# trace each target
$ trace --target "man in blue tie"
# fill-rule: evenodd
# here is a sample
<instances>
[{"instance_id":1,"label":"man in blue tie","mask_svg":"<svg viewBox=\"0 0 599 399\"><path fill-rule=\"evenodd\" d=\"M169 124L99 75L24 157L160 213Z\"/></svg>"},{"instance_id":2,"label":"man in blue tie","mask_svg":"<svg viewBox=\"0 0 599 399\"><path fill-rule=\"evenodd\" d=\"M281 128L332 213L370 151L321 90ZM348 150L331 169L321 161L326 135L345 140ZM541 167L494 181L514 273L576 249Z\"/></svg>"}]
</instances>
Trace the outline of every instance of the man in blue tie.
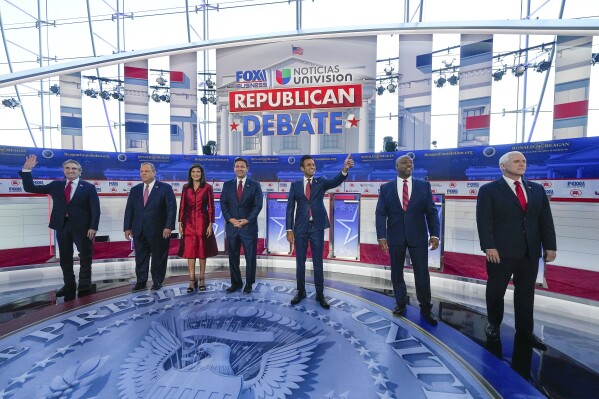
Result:
<instances>
[{"instance_id":1,"label":"man in blue tie","mask_svg":"<svg viewBox=\"0 0 599 399\"><path fill-rule=\"evenodd\" d=\"M324 295L323 255L324 249L324 230L330 227L328 216L323 202L326 191L338 186L347 178L348 170L354 166L354 162L349 153L346 158L342 170L332 180L324 177L315 178L316 167L313 156L305 155L300 159L300 168L304 175L303 179L292 183L289 194L286 212L287 239L291 245L295 244L296 250L296 265L297 293L291 301L292 306L300 303L302 299L306 297L305 284L305 265L307 256L308 242L311 248L314 273L314 280L316 291L316 299L323 308L329 310L330 306Z\"/></svg>"},{"instance_id":2,"label":"man in blue tie","mask_svg":"<svg viewBox=\"0 0 599 399\"><path fill-rule=\"evenodd\" d=\"M420 312L423 318L431 325L437 325L437 320L432 311L430 280L428 268L428 249L435 250L439 247L440 224L437 209L433 201L431 187L428 181L414 179L412 175L414 166L413 161L407 154L398 158L394 164L398 174L396 179L381 186L375 213L376 217L376 229L379 246L382 251L390 255L391 277L396 304L392 313L397 316L405 315L408 300L406 286L403 274L406 250L410 253L413 269L417 298L420 304Z\"/></svg>"}]
</instances>

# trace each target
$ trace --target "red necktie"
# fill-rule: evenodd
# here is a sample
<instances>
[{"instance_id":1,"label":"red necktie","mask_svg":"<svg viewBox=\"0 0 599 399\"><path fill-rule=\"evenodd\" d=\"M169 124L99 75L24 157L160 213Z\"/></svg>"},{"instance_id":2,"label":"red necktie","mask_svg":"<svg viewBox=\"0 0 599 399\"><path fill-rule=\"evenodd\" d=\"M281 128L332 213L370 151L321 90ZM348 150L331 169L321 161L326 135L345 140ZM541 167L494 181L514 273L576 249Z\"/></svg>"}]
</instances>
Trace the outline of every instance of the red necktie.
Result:
<instances>
[{"instance_id":1,"label":"red necktie","mask_svg":"<svg viewBox=\"0 0 599 399\"><path fill-rule=\"evenodd\" d=\"M514 182L515 186L516 194L519 202L523 210L525 211L527 207L527 203L521 184L518 180Z\"/></svg>"},{"instance_id":2,"label":"red necktie","mask_svg":"<svg viewBox=\"0 0 599 399\"><path fill-rule=\"evenodd\" d=\"M311 195L311 178L308 178L307 181L305 189L305 195L308 200L309 201L310 201ZM311 207L309 209L309 217L312 218Z\"/></svg>"},{"instance_id":3,"label":"red necktie","mask_svg":"<svg viewBox=\"0 0 599 399\"><path fill-rule=\"evenodd\" d=\"M408 182L407 180L403 180L403 188L402 203L402 207L404 211L406 211L409 203L409 195Z\"/></svg>"},{"instance_id":4,"label":"red necktie","mask_svg":"<svg viewBox=\"0 0 599 399\"><path fill-rule=\"evenodd\" d=\"M242 192L243 188L242 184L242 180L239 180L237 188L237 194L238 202L240 202L242 197Z\"/></svg>"},{"instance_id":5,"label":"red necktie","mask_svg":"<svg viewBox=\"0 0 599 399\"><path fill-rule=\"evenodd\" d=\"M70 204L72 188L72 181L68 181L64 192L65 198L67 205Z\"/></svg>"},{"instance_id":6,"label":"red necktie","mask_svg":"<svg viewBox=\"0 0 599 399\"><path fill-rule=\"evenodd\" d=\"M149 196L149 185L146 185L143 196L144 203L144 207L146 206Z\"/></svg>"}]
</instances>

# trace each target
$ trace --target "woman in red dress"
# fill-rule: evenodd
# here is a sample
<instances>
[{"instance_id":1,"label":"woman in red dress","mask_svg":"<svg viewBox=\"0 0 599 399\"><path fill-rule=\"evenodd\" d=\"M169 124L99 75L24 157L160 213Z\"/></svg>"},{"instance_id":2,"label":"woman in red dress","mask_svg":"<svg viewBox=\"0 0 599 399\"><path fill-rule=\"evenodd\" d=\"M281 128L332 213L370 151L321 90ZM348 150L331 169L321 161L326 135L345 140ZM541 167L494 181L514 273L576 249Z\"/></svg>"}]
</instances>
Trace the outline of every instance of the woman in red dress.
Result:
<instances>
[{"instance_id":1,"label":"woman in red dress","mask_svg":"<svg viewBox=\"0 0 599 399\"><path fill-rule=\"evenodd\" d=\"M182 236L182 252L180 248L179 256L188 259L189 280L190 284L186 292L191 293L196 289L206 291L205 280L206 258L218 255L218 249L212 226L215 220L213 187L207 183L203 167L199 164L193 164L188 171L188 183L183 186L179 214L179 230ZM200 268L199 289L195 274L195 258L199 258Z\"/></svg>"}]
</instances>

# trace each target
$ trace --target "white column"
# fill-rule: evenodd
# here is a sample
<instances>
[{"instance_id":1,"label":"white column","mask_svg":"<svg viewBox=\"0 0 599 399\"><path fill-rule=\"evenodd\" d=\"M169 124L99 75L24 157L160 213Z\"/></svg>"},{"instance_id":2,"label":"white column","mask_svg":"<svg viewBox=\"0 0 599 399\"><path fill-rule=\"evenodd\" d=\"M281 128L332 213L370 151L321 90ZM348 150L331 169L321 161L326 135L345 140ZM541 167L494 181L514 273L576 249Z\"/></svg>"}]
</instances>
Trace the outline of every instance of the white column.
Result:
<instances>
[{"instance_id":1,"label":"white column","mask_svg":"<svg viewBox=\"0 0 599 399\"><path fill-rule=\"evenodd\" d=\"M219 142L220 150L219 155L229 155L229 144L231 132L231 128L230 125L232 122L229 117L230 115L228 111L228 106L224 105L221 105L221 109L220 116L221 125L220 144Z\"/></svg>"},{"instance_id":2,"label":"white column","mask_svg":"<svg viewBox=\"0 0 599 399\"><path fill-rule=\"evenodd\" d=\"M368 143L369 125L368 114L368 110L367 99L364 104L359 110L359 116L355 116L360 120L358 124L359 135L358 140L358 153L364 153L369 152Z\"/></svg>"}]
</instances>

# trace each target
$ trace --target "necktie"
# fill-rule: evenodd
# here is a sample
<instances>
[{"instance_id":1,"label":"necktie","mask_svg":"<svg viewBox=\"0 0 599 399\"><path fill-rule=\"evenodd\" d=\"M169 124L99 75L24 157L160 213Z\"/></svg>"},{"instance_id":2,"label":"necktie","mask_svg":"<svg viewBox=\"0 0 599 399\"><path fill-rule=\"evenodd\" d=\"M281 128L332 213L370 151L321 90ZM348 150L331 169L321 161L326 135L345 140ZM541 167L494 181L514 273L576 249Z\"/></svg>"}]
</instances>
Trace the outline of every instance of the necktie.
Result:
<instances>
[{"instance_id":1,"label":"necktie","mask_svg":"<svg viewBox=\"0 0 599 399\"><path fill-rule=\"evenodd\" d=\"M68 181L64 192L65 198L67 205L70 204L72 188L72 181Z\"/></svg>"},{"instance_id":2,"label":"necktie","mask_svg":"<svg viewBox=\"0 0 599 399\"><path fill-rule=\"evenodd\" d=\"M404 211L406 211L409 203L409 195L408 182L407 180L403 180L403 188L402 203L402 207Z\"/></svg>"},{"instance_id":3,"label":"necktie","mask_svg":"<svg viewBox=\"0 0 599 399\"><path fill-rule=\"evenodd\" d=\"M144 203L144 207L146 206L149 196L149 185L146 184L143 196Z\"/></svg>"},{"instance_id":4,"label":"necktie","mask_svg":"<svg viewBox=\"0 0 599 399\"><path fill-rule=\"evenodd\" d=\"M527 203L521 184L518 180L514 182L515 186L516 194L519 202L523 210L525 211L527 207Z\"/></svg>"},{"instance_id":5,"label":"necktie","mask_svg":"<svg viewBox=\"0 0 599 399\"><path fill-rule=\"evenodd\" d=\"M308 178L307 181L305 189L305 195L308 200L309 201L310 201L311 195L311 178ZM310 219L312 218L311 207L309 209L309 215Z\"/></svg>"},{"instance_id":6,"label":"necktie","mask_svg":"<svg viewBox=\"0 0 599 399\"><path fill-rule=\"evenodd\" d=\"M237 194L238 202L240 202L242 197L242 192L243 188L242 184L242 180L239 180L238 183L237 190Z\"/></svg>"}]
</instances>

